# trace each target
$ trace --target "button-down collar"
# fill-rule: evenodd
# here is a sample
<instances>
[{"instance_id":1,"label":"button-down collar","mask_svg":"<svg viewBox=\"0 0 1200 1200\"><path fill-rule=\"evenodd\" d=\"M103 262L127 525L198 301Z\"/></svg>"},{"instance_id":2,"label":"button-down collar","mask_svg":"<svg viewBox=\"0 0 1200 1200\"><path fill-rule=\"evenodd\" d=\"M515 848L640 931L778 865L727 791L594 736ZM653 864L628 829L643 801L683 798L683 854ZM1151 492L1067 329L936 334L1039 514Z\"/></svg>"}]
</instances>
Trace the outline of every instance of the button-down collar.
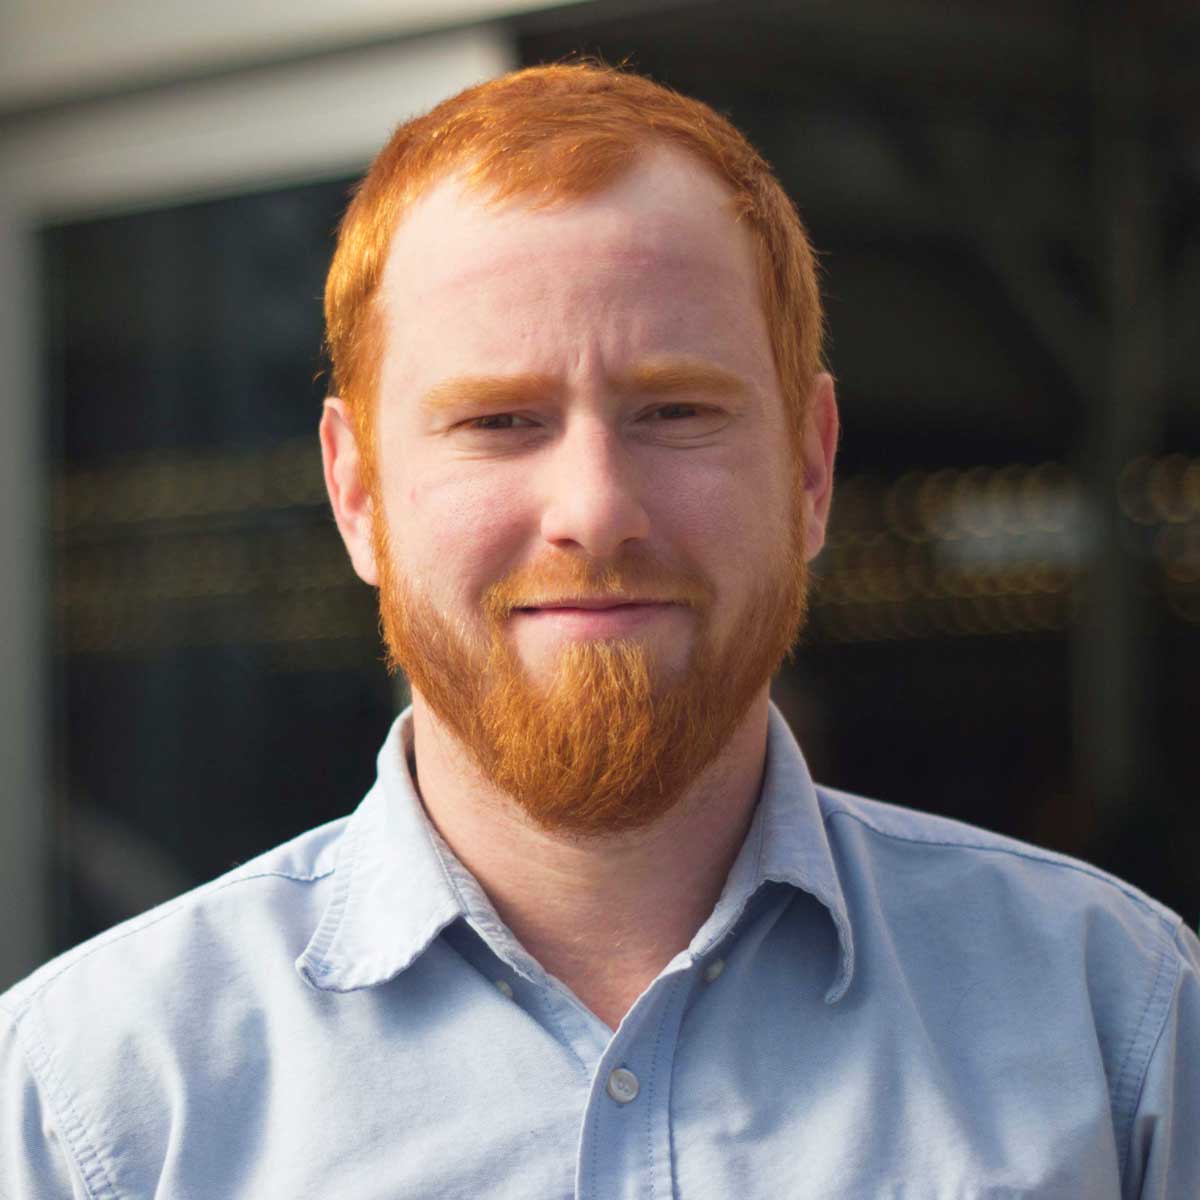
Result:
<instances>
[{"instance_id":1,"label":"button-down collar","mask_svg":"<svg viewBox=\"0 0 1200 1200\"><path fill-rule=\"evenodd\" d=\"M462 916L522 974L537 969L515 944L474 880L453 856L427 819L407 764L414 740L411 708L397 718L378 756L378 780L347 824L340 849L333 896L296 968L310 986L337 993L373 986L396 976L417 959L444 928ZM837 929L840 950L838 970L825 998L831 1003L842 997L852 977L854 957L851 927L813 783L797 743L781 714L771 705L763 786L755 816L715 909L688 948L693 959L703 957L728 933L762 883L782 882L809 893L826 908Z\"/></svg>"}]
</instances>

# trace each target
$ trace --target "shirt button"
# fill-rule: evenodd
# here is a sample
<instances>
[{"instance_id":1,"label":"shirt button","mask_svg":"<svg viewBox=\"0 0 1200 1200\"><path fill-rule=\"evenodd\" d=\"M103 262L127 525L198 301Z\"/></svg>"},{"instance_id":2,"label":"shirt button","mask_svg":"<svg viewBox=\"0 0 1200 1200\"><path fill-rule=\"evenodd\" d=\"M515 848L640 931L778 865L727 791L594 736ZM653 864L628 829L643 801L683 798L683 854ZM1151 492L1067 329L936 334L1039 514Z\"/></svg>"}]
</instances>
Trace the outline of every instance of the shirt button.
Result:
<instances>
[{"instance_id":1,"label":"shirt button","mask_svg":"<svg viewBox=\"0 0 1200 1200\"><path fill-rule=\"evenodd\" d=\"M495 981L495 985L499 992L509 999L512 999L514 994L511 986L505 979L499 979Z\"/></svg>"},{"instance_id":2,"label":"shirt button","mask_svg":"<svg viewBox=\"0 0 1200 1200\"><path fill-rule=\"evenodd\" d=\"M717 979L722 973L725 968L725 961L721 958L716 958L709 963L705 968L703 973L706 981L711 983Z\"/></svg>"},{"instance_id":3,"label":"shirt button","mask_svg":"<svg viewBox=\"0 0 1200 1200\"><path fill-rule=\"evenodd\" d=\"M633 1072L625 1068L617 1068L612 1071L608 1079L606 1089L609 1096L618 1103L623 1105L632 1102L638 1095L640 1088L639 1081Z\"/></svg>"}]
</instances>

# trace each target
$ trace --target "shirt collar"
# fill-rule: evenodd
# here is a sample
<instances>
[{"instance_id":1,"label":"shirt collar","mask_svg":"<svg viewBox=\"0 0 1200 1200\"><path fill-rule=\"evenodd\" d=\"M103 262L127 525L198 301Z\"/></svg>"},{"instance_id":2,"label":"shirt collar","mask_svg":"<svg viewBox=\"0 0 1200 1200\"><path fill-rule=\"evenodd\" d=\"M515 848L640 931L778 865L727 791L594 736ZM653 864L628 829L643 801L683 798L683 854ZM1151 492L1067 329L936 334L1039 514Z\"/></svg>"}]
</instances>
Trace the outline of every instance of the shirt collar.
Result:
<instances>
[{"instance_id":1,"label":"shirt collar","mask_svg":"<svg viewBox=\"0 0 1200 1200\"><path fill-rule=\"evenodd\" d=\"M807 893L826 908L835 926L839 944L838 970L824 998L832 1005L846 993L854 971L854 944L848 909L836 868L817 791L800 748L785 718L772 702L769 712L767 751L760 800L751 830L730 874L721 902L744 892L747 898L765 881L785 883Z\"/></svg>"},{"instance_id":2,"label":"shirt collar","mask_svg":"<svg viewBox=\"0 0 1200 1200\"><path fill-rule=\"evenodd\" d=\"M307 947L295 963L304 980L318 989L345 992L386 982L407 968L446 926L463 914L463 904L434 845L434 830L425 813L407 764L413 740L411 707L397 717L377 757L377 780L347 823L340 846L332 896Z\"/></svg>"},{"instance_id":3,"label":"shirt collar","mask_svg":"<svg viewBox=\"0 0 1200 1200\"><path fill-rule=\"evenodd\" d=\"M473 888L462 887L466 873L438 837L424 811L408 767L413 738L411 707L396 719L377 757L377 781L348 822L340 844L332 897L310 941L295 965L301 976L314 988L342 993L383 983L406 969L448 925L462 916L477 925L491 910ZM713 913L695 937L689 951L699 958L729 930L763 882L784 882L811 895L828 910L837 930L840 949L838 971L825 999L832 1004L845 993L853 973L854 953L851 927L815 789L802 754L785 720L773 704L770 709L765 770L760 800L748 834Z\"/></svg>"}]
</instances>

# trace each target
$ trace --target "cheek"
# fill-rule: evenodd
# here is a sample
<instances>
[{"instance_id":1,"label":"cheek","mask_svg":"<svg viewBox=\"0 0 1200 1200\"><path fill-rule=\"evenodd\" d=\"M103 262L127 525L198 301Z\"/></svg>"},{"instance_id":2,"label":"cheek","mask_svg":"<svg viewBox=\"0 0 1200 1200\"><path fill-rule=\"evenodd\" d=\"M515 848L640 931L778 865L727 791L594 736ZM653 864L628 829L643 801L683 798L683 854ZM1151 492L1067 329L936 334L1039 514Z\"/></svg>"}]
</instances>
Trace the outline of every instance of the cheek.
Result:
<instances>
[{"instance_id":1,"label":"cheek","mask_svg":"<svg viewBox=\"0 0 1200 1200\"><path fill-rule=\"evenodd\" d=\"M789 523L792 499L790 478L781 472L773 459L746 452L698 468L695 463L660 464L656 472L655 523L668 539L678 537L714 578L748 582L761 574L763 558L785 534Z\"/></svg>"},{"instance_id":2,"label":"cheek","mask_svg":"<svg viewBox=\"0 0 1200 1200\"><path fill-rule=\"evenodd\" d=\"M395 490L386 506L396 566L431 596L439 597L445 603L476 604L483 589L513 565L514 559L527 536L529 518L523 491L512 482L485 477L462 468L431 472L413 471L414 478Z\"/></svg>"}]
</instances>

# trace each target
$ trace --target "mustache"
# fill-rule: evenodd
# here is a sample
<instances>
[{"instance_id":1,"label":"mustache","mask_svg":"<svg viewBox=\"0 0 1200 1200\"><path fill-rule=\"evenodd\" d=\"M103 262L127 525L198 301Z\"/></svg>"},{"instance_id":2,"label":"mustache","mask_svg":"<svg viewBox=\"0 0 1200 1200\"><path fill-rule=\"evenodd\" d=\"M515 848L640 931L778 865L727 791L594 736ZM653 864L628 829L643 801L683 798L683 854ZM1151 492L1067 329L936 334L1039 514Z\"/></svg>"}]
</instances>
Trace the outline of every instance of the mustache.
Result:
<instances>
[{"instance_id":1,"label":"mustache","mask_svg":"<svg viewBox=\"0 0 1200 1200\"><path fill-rule=\"evenodd\" d=\"M681 604L705 613L713 603L713 586L699 568L686 564L667 563L643 551L629 554L614 562L604 563L571 554L561 554L516 569L486 589L482 602L485 616L494 623L502 622L518 609L565 603L582 598Z\"/></svg>"}]
</instances>

